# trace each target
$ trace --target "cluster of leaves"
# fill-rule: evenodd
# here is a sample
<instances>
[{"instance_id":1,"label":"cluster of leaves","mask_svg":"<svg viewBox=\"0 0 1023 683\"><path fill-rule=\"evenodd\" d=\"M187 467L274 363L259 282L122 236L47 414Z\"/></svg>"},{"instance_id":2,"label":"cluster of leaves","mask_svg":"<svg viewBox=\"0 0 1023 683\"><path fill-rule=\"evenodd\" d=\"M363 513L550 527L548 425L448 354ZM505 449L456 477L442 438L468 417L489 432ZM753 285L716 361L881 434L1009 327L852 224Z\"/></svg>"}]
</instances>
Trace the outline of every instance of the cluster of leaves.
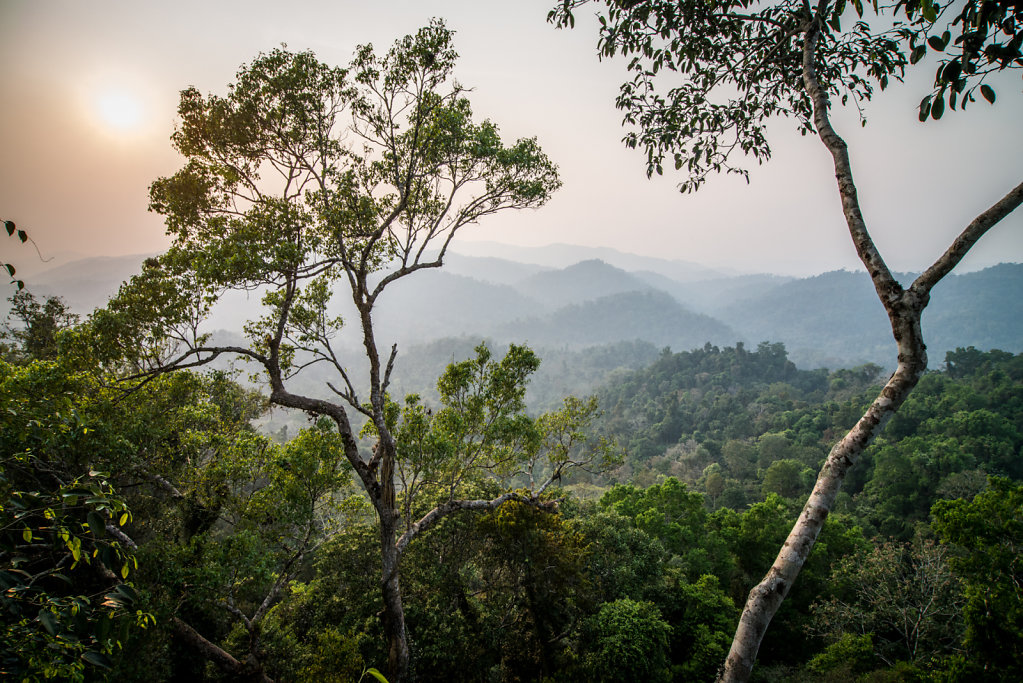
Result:
<instances>
[{"instance_id":1,"label":"cluster of leaves","mask_svg":"<svg viewBox=\"0 0 1023 683\"><path fill-rule=\"evenodd\" d=\"M3 611L3 633L0 637L5 653L0 669L7 675L22 676L42 673L44 677L66 680L83 680L87 664L105 668L112 666L110 658L127 640L131 626L144 628L152 624L153 616L136 609L137 594L127 579L139 566L134 554L107 530L108 525L117 530L130 520L130 512L101 473L93 471L53 490L23 490L41 464L33 453L22 453L5 459L0 468L0 497L2 501L3 525L0 529L0 607Z\"/></svg>"},{"instance_id":2,"label":"cluster of leaves","mask_svg":"<svg viewBox=\"0 0 1023 683\"><path fill-rule=\"evenodd\" d=\"M697 190L711 173L734 173L748 178L748 171L731 160L736 151L762 162L771 157L765 122L775 116L795 117L803 134L813 131L811 102L802 81L804 33L819 16L821 34L817 47L818 76L829 96L856 103L872 98L875 86L886 88L890 79L900 79L907 63L897 33L873 32L866 22L857 20L849 30L840 26L846 2L822 3L815 9L797 0L766 3L651 0L647 1L605 0L598 18L601 30L597 49L602 58L624 57L632 79L623 83L615 105L625 112L624 123L632 128L623 139L626 145L647 152L647 175L662 174L667 161L687 173L679 188L684 192ZM549 20L562 26L574 24L573 10L589 0L566 0L550 13ZM863 4L854 1L857 12L862 16Z\"/></svg>"},{"instance_id":3,"label":"cluster of leaves","mask_svg":"<svg viewBox=\"0 0 1023 683\"><path fill-rule=\"evenodd\" d=\"M17 227L14 221L3 220L4 227L9 237L16 237L22 243L28 242L29 238L26 231ZM14 265L3 261L2 265L11 279L11 284L15 284L19 292L23 290L25 285L24 281L19 279L15 279L16 269Z\"/></svg>"},{"instance_id":4,"label":"cluster of leaves","mask_svg":"<svg viewBox=\"0 0 1023 683\"><path fill-rule=\"evenodd\" d=\"M720 459L722 445L730 441L749 441L780 433L795 446L819 448L820 433L845 426L855 409L848 401L877 379L881 368L870 365L836 372L799 370L789 361L783 344L762 343L752 352L741 344L721 349L709 344L701 349L676 353L665 351L657 361L645 369L624 375L598 394L608 414L607 426L626 446L633 471L674 446L704 445L715 459ZM797 456L778 453L760 458L762 468L770 465L772 459ZM802 411L814 404L823 404L824 415L808 415Z\"/></svg>"},{"instance_id":5,"label":"cluster of leaves","mask_svg":"<svg viewBox=\"0 0 1023 683\"><path fill-rule=\"evenodd\" d=\"M921 101L919 111L920 120L941 118L945 110L946 97L950 109L954 111L958 103L964 110L968 103L975 101L975 92L979 90L984 99L993 104L996 99L995 89L987 81L992 74L1009 69L1023 68L1023 7L1011 0L968 0L962 3L949 2L944 4L927 0L902 0L895 5L896 10L902 9L913 30L907 30L911 63L918 63L930 50L941 55L934 79L934 91Z\"/></svg>"},{"instance_id":6,"label":"cluster of leaves","mask_svg":"<svg viewBox=\"0 0 1023 683\"><path fill-rule=\"evenodd\" d=\"M31 292L19 289L10 299L11 308L8 314L8 321L0 332L0 355L6 360L17 363L33 359L42 360L53 360L57 355L56 337L59 331L78 323L79 316L73 313L60 297L49 297L43 302L39 302Z\"/></svg>"},{"instance_id":7,"label":"cluster of leaves","mask_svg":"<svg viewBox=\"0 0 1023 683\"><path fill-rule=\"evenodd\" d=\"M712 677L728 648L744 593L767 566L798 509L775 496L741 513L728 510L708 513L704 496L670 477L651 487L614 486L593 502L563 501L561 515L552 515L513 500L482 516L448 518L408 551L403 572L416 678L424 680L528 680L546 676L559 680L634 680L637 671L650 680L706 680ZM275 672L283 678L320 669L322 658L333 652L346 671L357 671L363 663L384 656L374 615L380 600L371 590L377 577L357 557L373 551L373 529L353 526L325 545L312 573L291 584L291 591L269 617L275 628L266 645L278 656ZM868 545L858 530L843 529L838 519L827 526L822 547L814 555L805 581L826 594L833 562ZM801 627L811 618L809 597L778 617L784 634L777 642L803 640ZM813 655L814 639L802 649L770 646L786 662ZM463 495L484 495L491 482Z\"/></svg>"}]
</instances>

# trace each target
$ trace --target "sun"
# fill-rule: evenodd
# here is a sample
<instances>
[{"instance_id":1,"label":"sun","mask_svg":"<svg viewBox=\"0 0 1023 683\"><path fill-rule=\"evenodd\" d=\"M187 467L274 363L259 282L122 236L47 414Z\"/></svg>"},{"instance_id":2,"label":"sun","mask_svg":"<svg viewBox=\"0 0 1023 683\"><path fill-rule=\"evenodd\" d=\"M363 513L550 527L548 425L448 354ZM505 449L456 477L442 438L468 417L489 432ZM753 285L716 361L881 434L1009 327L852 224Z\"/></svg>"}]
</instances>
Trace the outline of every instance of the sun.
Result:
<instances>
[{"instance_id":1,"label":"sun","mask_svg":"<svg viewBox=\"0 0 1023 683\"><path fill-rule=\"evenodd\" d=\"M144 119L144 108L140 99L131 92L121 89L108 89L97 94L94 101L95 112L100 121L105 127L114 132L129 132L134 131L141 127Z\"/></svg>"},{"instance_id":2,"label":"sun","mask_svg":"<svg viewBox=\"0 0 1023 683\"><path fill-rule=\"evenodd\" d=\"M142 121L142 104L135 96L125 91L108 91L100 95L97 100L97 112L100 118L104 123L112 128L123 130L130 130L138 127Z\"/></svg>"}]
</instances>

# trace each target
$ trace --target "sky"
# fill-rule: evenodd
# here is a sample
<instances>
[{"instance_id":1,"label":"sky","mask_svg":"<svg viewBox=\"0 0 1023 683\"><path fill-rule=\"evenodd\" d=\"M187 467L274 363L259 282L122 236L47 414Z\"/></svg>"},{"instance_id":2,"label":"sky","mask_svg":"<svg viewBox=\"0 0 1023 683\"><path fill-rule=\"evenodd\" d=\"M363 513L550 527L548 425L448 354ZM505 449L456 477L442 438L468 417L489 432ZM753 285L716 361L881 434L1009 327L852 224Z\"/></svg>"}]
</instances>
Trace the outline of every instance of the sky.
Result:
<instances>
[{"instance_id":1,"label":"sky","mask_svg":"<svg viewBox=\"0 0 1023 683\"><path fill-rule=\"evenodd\" d=\"M621 117L613 102L625 74L621 62L600 62L596 55L596 22L582 9L575 31L557 30L544 20L553 0L379 0L373 2L342 0L177 0L173 2L50 0L0 0L0 216L27 230L49 262L44 266L9 240L0 250L0 257L29 272L84 256L157 253L168 245L160 216L147 212L148 185L156 178L174 173L184 162L170 146L179 91L190 86L223 95L241 65L283 43L293 50L312 49L323 62L345 66L358 44L372 43L380 50L439 16L456 32L457 80L471 88L474 112L497 123L506 139L535 136L560 169L564 186L544 208L493 216L457 238L529 246L569 243L692 262L733 272L767 272L803 276L859 266L842 218L830 157L816 137L800 137L792 120L771 124L772 160L752 171L750 184L736 177L715 176L696 194L680 195L678 174L647 180L644 153L623 147ZM861 128L854 112L836 112L834 123L849 144L865 218L879 248L894 271L921 270L937 258L967 223L1019 182L1023 172L1023 104L1017 72L1001 85L996 106L978 102L966 112L921 125L915 107L927 91L933 68L926 65L866 106L868 125ZM991 231L959 267L963 272L1023 258L1023 209Z\"/></svg>"}]
</instances>

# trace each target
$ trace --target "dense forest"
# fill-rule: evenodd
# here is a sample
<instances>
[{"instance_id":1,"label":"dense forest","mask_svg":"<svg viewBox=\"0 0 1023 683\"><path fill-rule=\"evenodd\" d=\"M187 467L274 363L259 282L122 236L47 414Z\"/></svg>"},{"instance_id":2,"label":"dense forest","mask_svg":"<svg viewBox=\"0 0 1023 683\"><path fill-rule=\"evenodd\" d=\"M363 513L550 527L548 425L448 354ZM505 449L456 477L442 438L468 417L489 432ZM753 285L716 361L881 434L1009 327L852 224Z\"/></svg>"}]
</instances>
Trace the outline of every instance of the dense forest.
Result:
<instances>
[{"instance_id":1,"label":"dense forest","mask_svg":"<svg viewBox=\"0 0 1023 683\"><path fill-rule=\"evenodd\" d=\"M847 4L604 1L598 53L629 58L616 106L625 113L626 145L646 152L648 177L674 164L682 192L696 191L713 173L749 174L732 153L768 160L767 122L787 116L830 153L846 226L863 270L806 278L674 279L660 270L626 272L595 258L552 270L461 260L510 284L442 270L456 236L485 218L545 206L563 181L535 136L504 140L496 123L474 115L468 91L455 77L454 31L437 18L383 50L361 44L343 68L282 45L242 66L222 95L183 89L171 144L185 164L149 186L149 210L163 218L170 247L144 261L103 305L83 311L31 289L3 262L16 290L0 340L0 674L19 680L406 681L1018 681L1023 677L1023 368L1015 291L1022 266L1007 264L976 274L950 275L979 240L1023 203L1021 183L962 226L948 248L919 273L896 276L868 232L846 144L831 124L832 99L861 105L931 51L939 62L933 92L918 105L921 122L996 94L987 76L1023 64L1016 6L971 0L934 35L942 8L929 1L872 9L901 18L841 27ZM586 0L565 0L551 8L547 21L568 29ZM28 232L4 219L7 235L25 244Z\"/></svg>"},{"instance_id":2,"label":"dense forest","mask_svg":"<svg viewBox=\"0 0 1023 683\"><path fill-rule=\"evenodd\" d=\"M76 322L57 299L41 303L23 293L15 297L22 325L6 328L1 381L3 471L4 671L34 678L136 680L232 680L246 671L278 680L355 680L387 658L380 626L374 525L326 426L315 422L282 444L249 426L267 408L263 398L221 374L173 373L125 388L100 370L90 342L91 325ZM831 442L856 419L882 379L879 367L806 371L794 367L781 344L762 343L755 349L711 346L678 353L665 350L646 368L619 372L597 392L605 413L590 428L617 437L625 458L614 468L565 475L557 514L511 501L492 511L445 520L408 553L402 567L415 676L419 680L709 680L724 657L745 595L773 559ZM1023 506L1023 355L969 348L949 353L940 369L930 372L854 472L797 585L765 640L755 680L1015 680L1023 665L1019 547ZM472 496L494 495L499 482L485 475L459 484Z\"/></svg>"}]
</instances>

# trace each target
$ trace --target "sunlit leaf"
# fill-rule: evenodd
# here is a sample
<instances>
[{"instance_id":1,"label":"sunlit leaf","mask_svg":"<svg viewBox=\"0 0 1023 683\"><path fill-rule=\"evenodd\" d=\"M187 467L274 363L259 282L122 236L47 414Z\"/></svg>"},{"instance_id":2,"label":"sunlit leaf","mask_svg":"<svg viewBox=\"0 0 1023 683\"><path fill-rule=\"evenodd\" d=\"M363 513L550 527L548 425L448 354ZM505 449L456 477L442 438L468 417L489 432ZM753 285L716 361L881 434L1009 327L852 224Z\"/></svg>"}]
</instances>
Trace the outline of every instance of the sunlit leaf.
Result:
<instances>
[{"instance_id":1,"label":"sunlit leaf","mask_svg":"<svg viewBox=\"0 0 1023 683\"><path fill-rule=\"evenodd\" d=\"M376 669L374 668L369 668L364 672L377 679L381 683L389 683L385 676Z\"/></svg>"}]
</instances>

